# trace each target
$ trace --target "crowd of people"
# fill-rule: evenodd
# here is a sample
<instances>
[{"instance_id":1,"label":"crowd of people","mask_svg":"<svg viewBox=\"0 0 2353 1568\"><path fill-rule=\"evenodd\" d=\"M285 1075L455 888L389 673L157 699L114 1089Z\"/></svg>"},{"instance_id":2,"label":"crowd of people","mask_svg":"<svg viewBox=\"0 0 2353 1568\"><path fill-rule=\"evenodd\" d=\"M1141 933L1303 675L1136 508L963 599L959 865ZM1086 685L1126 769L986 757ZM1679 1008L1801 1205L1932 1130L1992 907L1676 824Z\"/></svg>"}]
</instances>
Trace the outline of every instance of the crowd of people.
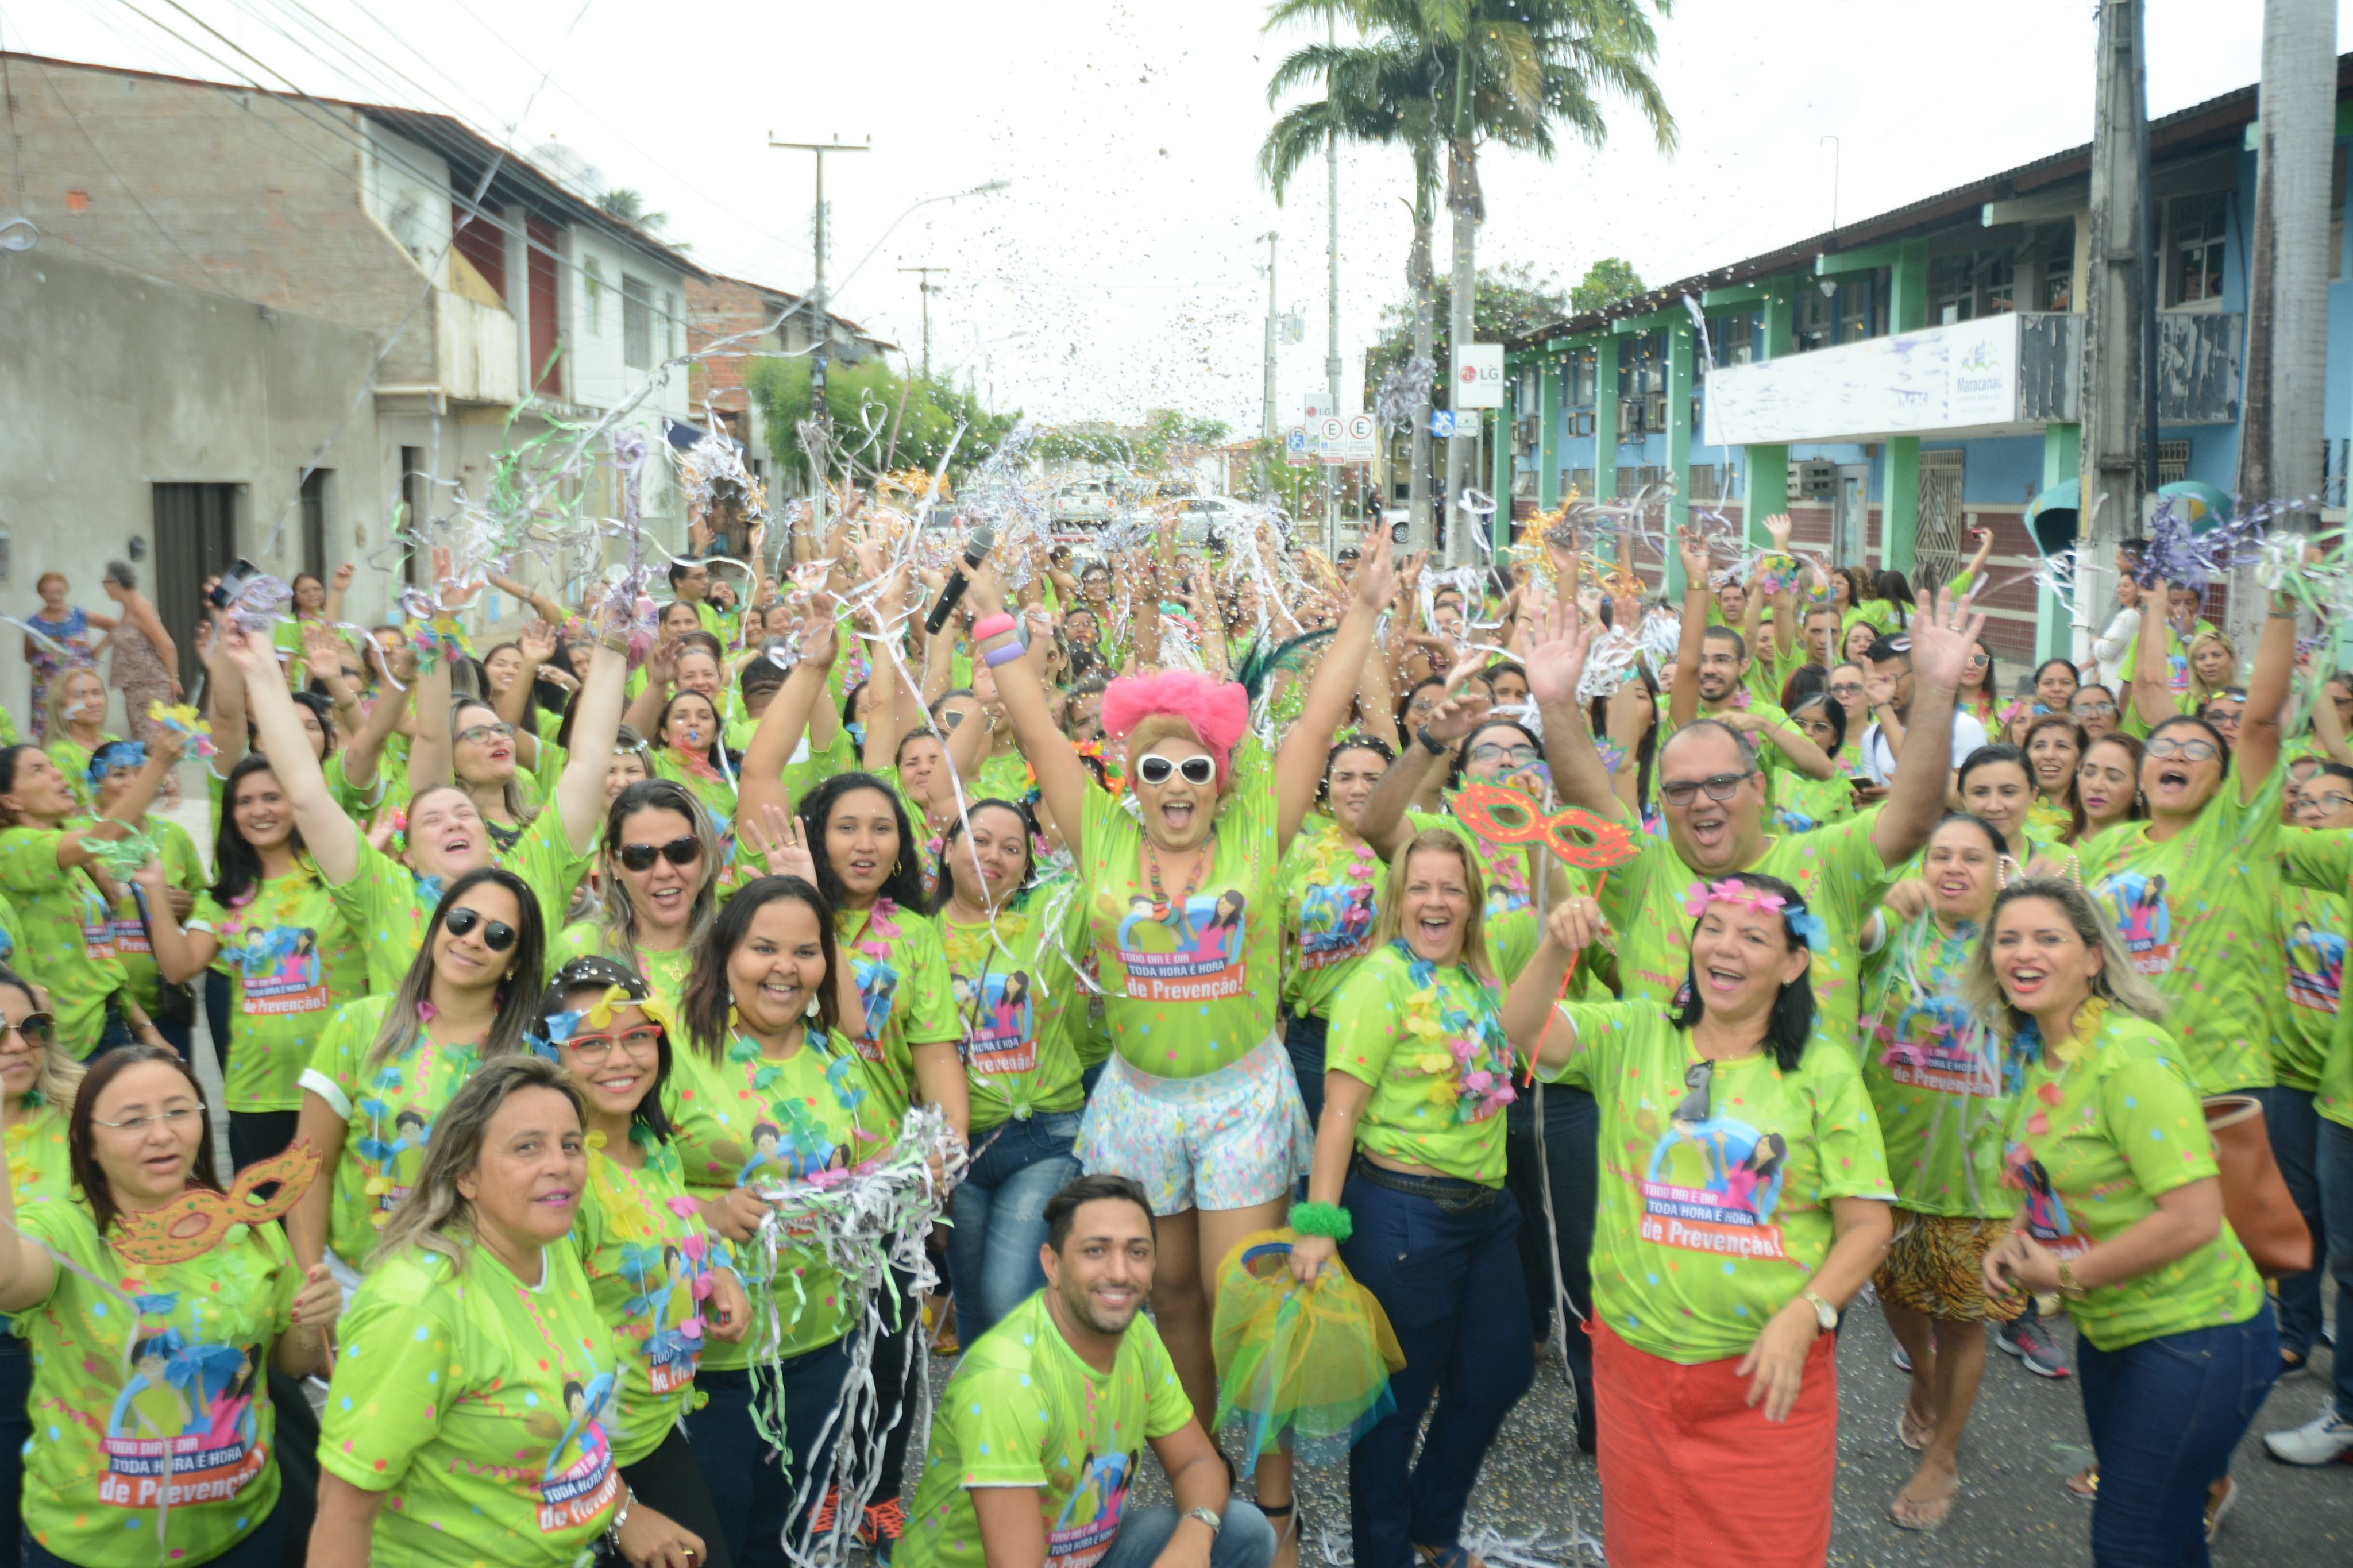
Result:
<instances>
[{"instance_id":1,"label":"crowd of people","mask_svg":"<svg viewBox=\"0 0 2353 1568\"><path fill-rule=\"evenodd\" d=\"M1347 1462L1358 1568L1480 1568L1463 1522L1486 1454L1545 1354L1565 1358L1613 1564L1820 1564L1831 1538L1841 1320L1876 1302L1912 1383L1892 1422L1919 1466L1886 1509L1904 1531L1945 1523L1989 1344L2082 1391L2095 1563L2194 1564L2236 1493L2229 1461L2274 1386L2326 1352L2321 1272L2353 1289L2353 1020L2338 1008L2353 871L2353 681L2303 657L2284 600L2246 657L2201 616L2201 584L2125 583L2091 660L2002 675L1970 603L1987 548L1938 590L1791 553L1784 518L1731 570L1685 534L1675 596L1648 592L1605 541L1535 530L1506 566L1445 573L1375 538L1332 559L1266 525L1187 550L1168 527L1101 559L1038 539L980 564L933 634L947 579L902 518L858 506L787 553L669 564L669 602L616 617L604 591L440 578L435 618L361 628L343 617L352 571L296 578L274 616L206 610L198 631L210 854L163 814L198 726L149 716L179 697L179 653L127 563L106 569L114 616L86 613L54 572L27 626L31 739L0 748L0 1566L625 1561L638 1568L785 1563L790 1542L855 1540L897 1568L1296 1568L1302 1525L1290 1451L1266 1447L1247 1487L1219 1445L1215 1310L1236 1248L1280 1230L1300 1290L1353 1279L1384 1309L1403 1362ZM947 1295L901 1267L869 1288L779 1209L883 1160L928 1107L965 1149L932 1237ZM2205 1101L2252 1096L2313 1250L2290 1271L2228 1223ZM2336 1358L2327 1407L2263 1436L2274 1458L2313 1467L2353 1457L2353 1373ZM1497 825L1496 799L1618 855L1583 865ZM925 1430L911 1373L923 1338L960 1361ZM517 605L495 643L458 630L486 592ZM1148 1444L1175 1505L1127 1506Z\"/></svg>"}]
</instances>

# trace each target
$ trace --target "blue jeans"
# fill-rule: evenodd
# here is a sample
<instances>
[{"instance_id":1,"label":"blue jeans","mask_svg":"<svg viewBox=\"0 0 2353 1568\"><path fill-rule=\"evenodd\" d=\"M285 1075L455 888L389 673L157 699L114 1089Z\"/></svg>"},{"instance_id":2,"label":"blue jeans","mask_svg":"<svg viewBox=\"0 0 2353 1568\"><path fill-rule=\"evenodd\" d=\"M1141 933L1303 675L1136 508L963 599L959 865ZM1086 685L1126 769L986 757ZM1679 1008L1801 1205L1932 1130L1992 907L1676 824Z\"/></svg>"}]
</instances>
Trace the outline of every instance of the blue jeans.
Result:
<instances>
[{"instance_id":1,"label":"blue jeans","mask_svg":"<svg viewBox=\"0 0 2353 1568\"><path fill-rule=\"evenodd\" d=\"M1236 1496L1229 1501L1209 1554L1211 1568L1268 1568L1277 1546L1273 1528L1251 1502ZM1175 1507L1163 1506L1138 1510L1123 1518L1114 1539L1096 1568L1152 1568L1181 1521Z\"/></svg>"},{"instance_id":2,"label":"blue jeans","mask_svg":"<svg viewBox=\"0 0 2353 1568\"><path fill-rule=\"evenodd\" d=\"M1563 1083L1525 1088L1508 1111L1506 1185L1523 1214L1518 1244L1533 1336L1549 1334L1554 1303L1553 1266L1556 1256L1568 1306L1583 1321L1592 1316L1590 1263L1598 1205L1599 1104L1591 1094ZM1566 1326L1567 1363L1577 1395L1576 1435L1580 1448L1590 1453L1595 1444L1592 1342L1579 1321ZM1543 1143L1540 1154L1536 1134L1536 1100L1541 1095L1543 1110ZM1545 1196L1549 1187L1553 1221L1549 1236L1545 1220Z\"/></svg>"},{"instance_id":3,"label":"blue jeans","mask_svg":"<svg viewBox=\"0 0 2353 1568\"><path fill-rule=\"evenodd\" d=\"M952 1195L948 1258L960 1342L968 1347L1045 1283L1039 1253L1047 1235L1043 1210L1050 1198L1082 1173L1080 1163L1071 1152L1082 1119L1079 1112L1062 1112L1009 1121L979 1138L986 1148Z\"/></svg>"},{"instance_id":4,"label":"blue jeans","mask_svg":"<svg viewBox=\"0 0 2353 1568\"><path fill-rule=\"evenodd\" d=\"M790 1519L794 1494L814 1465L821 1429L839 1404L849 1364L843 1341L783 1361L786 1435L791 1456L779 1476L775 1450L761 1438L753 1419L751 1374L746 1369L700 1369L695 1382L710 1399L704 1409L686 1417L690 1447L702 1472L731 1560L741 1568L785 1568L786 1560L780 1542ZM840 1424L837 1421L827 1443L840 1439Z\"/></svg>"},{"instance_id":5,"label":"blue jeans","mask_svg":"<svg viewBox=\"0 0 2353 1568\"><path fill-rule=\"evenodd\" d=\"M2327 1257L2318 1158L2319 1118L2314 1092L2280 1086L2249 1090L2263 1104L2269 1143L2291 1198L2312 1235L2315 1268L2276 1279L2278 1330L2283 1351L2307 1357L2317 1340L2322 1320L2321 1271Z\"/></svg>"},{"instance_id":6,"label":"blue jeans","mask_svg":"<svg viewBox=\"0 0 2353 1568\"><path fill-rule=\"evenodd\" d=\"M2353 1354L2348 1354L2348 1327L2353 1321L2353 1128L2324 1118L2319 1124L2319 1163L2324 1209L2327 1221L2327 1266L2337 1287L2337 1348L2333 1359L2335 1407L2339 1415L2353 1421Z\"/></svg>"},{"instance_id":7,"label":"blue jeans","mask_svg":"<svg viewBox=\"0 0 2353 1568\"><path fill-rule=\"evenodd\" d=\"M1352 1534L1356 1568L1411 1568L1415 1546L1458 1545L1465 1506L1490 1443L1533 1379L1532 1335L1517 1241L1521 1214L1508 1190L1481 1206L1450 1212L1449 1202L1481 1191L1469 1183L1451 1183L1449 1199L1398 1192L1366 1179L1361 1165L1351 1171L1343 1194L1354 1231L1339 1251L1346 1268L1382 1303L1407 1360L1389 1384L1397 1406L1349 1451ZM1424 1412L1443 1385L1416 1465L1413 1453Z\"/></svg>"},{"instance_id":8,"label":"blue jeans","mask_svg":"<svg viewBox=\"0 0 2353 1568\"><path fill-rule=\"evenodd\" d=\"M2158 1336L2116 1351L2102 1351L2079 1335L2076 1373L2100 1475L2091 1531L2094 1568L2205 1568L2210 1562L2204 1531L2204 1506L2209 1485L2227 1473L2230 1458L2279 1374L2279 1338L2268 1298L2247 1321Z\"/></svg>"},{"instance_id":9,"label":"blue jeans","mask_svg":"<svg viewBox=\"0 0 2353 1568\"><path fill-rule=\"evenodd\" d=\"M1313 1014L1286 1014L1284 1045L1291 1060L1311 1126L1319 1126L1324 1089L1328 1019Z\"/></svg>"},{"instance_id":10,"label":"blue jeans","mask_svg":"<svg viewBox=\"0 0 2353 1568\"><path fill-rule=\"evenodd\" d=\"M216 1555L201 1561L213 1568L280 1568L283 1521L281 1510L273 1508L272 1514L239 1542ZM21 1560L26 1568L116 1568L127 1556L111 1554L90 1562L79 1563L55 1556L20 1529Z\"/></svg>"}]
</instances>

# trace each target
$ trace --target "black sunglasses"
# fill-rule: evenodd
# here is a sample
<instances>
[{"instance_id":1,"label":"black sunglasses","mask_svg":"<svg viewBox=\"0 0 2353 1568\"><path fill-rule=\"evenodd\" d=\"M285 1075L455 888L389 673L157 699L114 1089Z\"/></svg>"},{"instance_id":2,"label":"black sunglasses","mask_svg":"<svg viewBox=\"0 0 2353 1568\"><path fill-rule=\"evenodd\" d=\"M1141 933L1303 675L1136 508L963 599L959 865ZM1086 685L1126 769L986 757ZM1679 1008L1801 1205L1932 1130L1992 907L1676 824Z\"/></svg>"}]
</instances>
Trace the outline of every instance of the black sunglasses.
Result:
<instances>
[{"instance_id":1,"label":"black sunglasses","mask_svg":"<svg viewBox=\"0 0 2353 1568\"><path fill-rule=\"evenodd\" d=\"M473 909L461 906L451 910L444 921L444 927L453 936L463 937L473 931L479 924L482 928L482 942L492 952L503 952L514 944L518 933L514 928L502 921L488 919Z\"/></svg>"},{"instance_id":2,"label":"black sunglasses","mask_svg":"<svg viewBox=\"0 0 2353 1568\"><path fill-rule=\"evenodd\" d=\"M1198 786L1206 786L1215 778L1215 764L1209 757L1198 755L1187 758L1180 763L1156 753L1149 753L1140 760L1135 770L1142 782L1156 786L1166 784L1174 773L1181 773L1186 781Z\"/></svg>"},{"instance_id":3,"label":"black sunglasses","mask_svg":"<svg viewBox=\"0 0 2353 1568\"><path fill-rule=\"evenodd\" d=\"M1678 805L1689 805L1703 788L1710 799L1719 802L1731 800L1742 782L1752 774L1747 772L1715 775L1700 780L1677 781L1662 784L1659 793L1666 801Z\"/></svg>"},{"instance_id":4,"label":"black sunglasses","mask_svg":"<svg viewBox=\"0 0 2353 1568\"><path fill-rule=\"evenodd\" d=\"M644 871L653 867L658 858L666 859L674 866L682 868L697 863L702 853L699 842L691 836L679 837L660 845L633 843L621 846L617 855L624 868L632 871Z\"/></svg>"}]
</instances>

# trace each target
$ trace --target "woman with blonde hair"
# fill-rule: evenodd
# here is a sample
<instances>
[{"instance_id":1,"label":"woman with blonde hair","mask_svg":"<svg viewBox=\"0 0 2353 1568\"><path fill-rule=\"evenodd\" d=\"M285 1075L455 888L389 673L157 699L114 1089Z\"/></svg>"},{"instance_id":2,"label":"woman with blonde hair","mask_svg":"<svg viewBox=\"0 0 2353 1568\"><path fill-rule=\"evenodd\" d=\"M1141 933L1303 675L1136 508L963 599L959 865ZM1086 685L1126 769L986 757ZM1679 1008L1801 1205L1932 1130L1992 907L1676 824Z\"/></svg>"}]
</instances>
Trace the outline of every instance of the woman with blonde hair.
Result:
<instances>
[{"instance_id":1,"label":"woman with blonde hair","mask_svg":"<svg viewBox=\"0 0 2353 1568\"><path fill-rule=\"evenodd\" d=\"M1995 1300L2057 1292L2079 1331L2077 1378L2098 1470L2091 1531L2095 1563L2205 1563L2209 1521L2230 1498L2229 1460L2280 1369L2277 1327L2261 1278L2223 1216L2221 1185L2198 1087L2185 1068L2157 987L2139 973L2106 918L2082 887L2056 878L2014 881L1999 894L1963 990L1971 1010L2005 1041L2005 1079L2013 1094L2003 1179L2020 1197L2017 1227L1985 1257L1983 1280Z\"/></svg>"},{"instance_id":2,"label":"woman with blonde hair","mask_svg":"<svg viewBox=\"0 0 2353 1568\"><path fill-rule=\"evenodd\" d=\"M585 1102L565 1069L531 1054L512 1054L480 1067L439 1114L412 1196L387 1226L343 1324L318 1450L322 1479L309 1560L328 1564L436 1561L457 1541L469 1559L560 1568L591 1553L607 1533L631 1564L686 1568L701 1559L706 1543L635 1496L618 1472L608 1428L619 1373L613 1332L599 1312L576 1249L567 1241L587 1178Z\"/></svg>"},{"instance_id":3,"label":"woman with blonde hair","mask_svg":"<svg viewBox=\"0 0 2353 1568\"><path fill-rule=\"evenodd\" d=\"M1324 1100L1306 1202L1293 1207L1293 1275L1311 1284L1335 1255L1382 1305L1405 1352L1405 1365L1389 1382L1396 1406L1355 1444L1348 1458L1352 1532L1356 1561L1460 1568L1472 1561L1460 1542L1464 1509L1493 1436L1533 1378L1532 1333L1517 1238L1522 1215L1506 1185L1506 1109L1517 1096L1483 927L1484 885L1472 846L1448 828L1420 829L1392 858L1366 956L1341 991L1329 1026ZM1424 1414L1434 1394L1438 1403L1418 1464L1412 1463Z\"/></svg>"}]
</instances>

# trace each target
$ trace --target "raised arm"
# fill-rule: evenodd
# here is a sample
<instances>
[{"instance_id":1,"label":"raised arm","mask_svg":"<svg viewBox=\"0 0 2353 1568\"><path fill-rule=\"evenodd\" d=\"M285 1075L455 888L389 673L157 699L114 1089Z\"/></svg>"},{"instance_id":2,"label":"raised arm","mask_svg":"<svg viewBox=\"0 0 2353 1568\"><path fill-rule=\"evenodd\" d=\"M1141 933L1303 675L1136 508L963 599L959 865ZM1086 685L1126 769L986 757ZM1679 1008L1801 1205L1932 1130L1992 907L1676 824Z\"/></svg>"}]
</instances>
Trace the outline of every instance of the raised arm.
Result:
<instances>
[{"instance_id":1,"label":"raised arm","mask_svg":"<svg viewBox=\"0 0 2353 1568\"><path fill-rule=\"evenodd\" d=\"M1440 700L1414 735L1408 736L1397 760L1386 772L1359 816L1358 832L1386 860L1412 836L1407 813L1432 772L1441 766L1455 744L1467 737L1487 716L1491 702L1483 694L1458 692L1458 686L1467 682L1472 658L1456 667L1460 680L1451 678Z\"/></svg>"},{"instance_id":2,"label":"raised arm","mask_svg":"<svg viewBox=\"0 0 2353 1568\"><path fill-rule=\"evenodd\" d=\"M738 778L738 819L749 818L771 806L789 815L797 804L787 799L782 776L807 725L812 708L826 697L828 674L839 633L830 602L820 595L812 602L798 636L799 657L761 718L747 746Z\"/></svg>"},{"instance_id":3,"label":"raised arm","mask_svg":"<svg viewBox=\"0 0 2353 1568\"><path fill-rule=\"evenodd\" d=\"M1064 841L1077 849L1082 838L1085 793L1093 784L1069 740L1055 724L1047 695L1032 660L1018 658L994 667L998 689L1023 755L1037 777L1042 803ZM1003 613L1001 590L995 573L985 566L974 576L968 592L979 625ZM982 647L995 650L1008 646L1011 631L1003 631L989 638Z\"/></svg>"},{"instance_id":4,"label":"raised arm","mask_svg":"<svg viewBox=\"0 0 2353 1568\"><path fill-rule=\"evenodd\" d=\"M1943 590L1932 606L1929 594L1919 594L1910 631L1914 689L1902 762L1873 829L1872 841L1887 868L1900 867L1919 850L1944 813L1952 766L1952 721L1961 675L1986 622L1966 596L1956 603L1949 590Z\"/></svg>"},{"instance_id":5,"label":"raised arm","mask_svg":"<svg viewBox=\"0 0 2353 1568\"><path fill-rule=\"evenodd\" d=\"M549 595L526 586L509 576L491 574L488 580L491 587L529 605L537 616L552 626L562 626L569 617L564 606Z\"/></svg>"},{"instance_id":6,"label":"raised arm","mask_svg":"<svg viewBox=\"0 0 2353 1568\"><path fill-rule=\"evenodd\" d=\"M2133 710L2147 728L2152 729L2179 714L2171 690L2169 653L2171 637L2168 621L2143 613L2136 636L2137 655L2130 683ZM2251 691L2248 710L2251 714L2253 707Z\"/></svg>"},{"instance_id":7,"label":"raised arm","mask_svg":"<svg viewBox=\"0 0 2353 1568\"><path fill-rule=\"evenodd\" d=\"M1546 1068L1559 1069L1584 1047L1574 1023L1557 1013L1557 1003L1572 968L1580 954L1600 943L1609 929L1594 899L1579 896L1564 900L1550 910L1535 952L1507 990L1499 1015L1513 1052Z\"/></svg>"},{"instance_id":8,"label":"raised arm","mask_svg":"<svg viewBox=\"0 0 2353 1568\"><path fill-rule=\"evenodd\" d=\"M415 685L416 722L411 742L408 766L411 798L429 788L449 783L454 778L454 744L450 731L452 685L449 658L446 649L428 669L421 669Z\"/></svg>"},{"instance_id":9,"label":"raised arm","mask_svg":"<svg viewBox=\"0 0 2353 1568\"><path fill-rule=\"evenodd\" d=\"M626 632L609 627L602 632L573 708L571 742L554 794L566 839L576 853L586 853L596 840L606 814L606 782L617 737L627 670Z\"/></svg>"},{"instance_id":10,"label":"raised arm","mask_svg":"<svg viewBox=\"0 0 2353 1568\"><path fill-rule=\"evenodd\" d=\"M14 1313L32 1309L47 1300L55 1289L57 1265L48 1251L19 1229L10 1181L0 1180L0 1311Z\"/></svg>"},{"instance_id":11,"label":"raised arm","mask_svg":"<svg viewBox=\"0 0 2353 1568\"><path fill-rule=\"evenodd\" d=\"M1577 690L1599 627L1582 621L1575 605L1556 600L1546 614L1542 638L1530 648L1526 663L1531 696L1538 707L1548 765L1561 803L1614 820L1639 822L1639 817L1620 800L1592 739Z\"/></svg>"},{"instance_id":12,"label":"raised arm","mask_svg":"<svg viewBox=\"0 0 2353 1568\"><path fill-rule=\"evenodd\" d=\"M1708 556L1705 545L1694 530L1684 529L1678 537L1678 551L1686 582L1681 614L1675 679L1669 696L1671 727L1679 728L1694 720L1699 709L1698 669L1704 648L1707 611L1713 598L1707 582Z\"/></svg>"},{"instance_id":13,"label":"raised arm","mask_svg":"<svg viewBox=\"0 0 2353 1568\"><path fill-rule=\"evenodd\" d=\"M1395 574L1388 534L1382 530L1360 563L1351 601L1307 690L1300 717L1291 727L1275 759L1278 850L1289 845L1314 800L1333 737L1344 726L1353 691L1371 653L1375 624L1395 590ZM1213 593L1209 596L1212 614L1217 608Z\"/></svg>"},{"instance_id":14,"label":"raised arm","mask_svg":"<svg viewBox=\"0 0 2353 1568\"><path fill-rule=\"evenodd\" d=\"M2261 633L2239 731L2237 770L2242 804L2252 804L2276 765L2284 744L2284 721L2294 674L2296 611L2291 598L2274 593Z\"/></svg>"},{"instance_id":15,"label":"raised arm","mask_svg":"<svg viewBox=\"0 0 2353 1568\"><path fill-rule=\"evenodd\" d=\"M247 700L243 678L236 664L226 657L223 643L234 627L225 619L215 637L208 663L208 718L216 752L209 764L217 776L225 777L244 756L248 746Z\"/></svg>"},{"instance_id":16,"label":"raised arm","mask_svg":"<svg viewBox=\"0 0 2353 1568\"><path fill-rule=\"evenodd\" d=\"M349 883L358 873L361 845L360 829L335 801L302 725L269 637L225 626L219 638L226 658L234 664L247 692L259 742L292 811L304 843L329 885Z\"/></svg>"}]
</instances>

